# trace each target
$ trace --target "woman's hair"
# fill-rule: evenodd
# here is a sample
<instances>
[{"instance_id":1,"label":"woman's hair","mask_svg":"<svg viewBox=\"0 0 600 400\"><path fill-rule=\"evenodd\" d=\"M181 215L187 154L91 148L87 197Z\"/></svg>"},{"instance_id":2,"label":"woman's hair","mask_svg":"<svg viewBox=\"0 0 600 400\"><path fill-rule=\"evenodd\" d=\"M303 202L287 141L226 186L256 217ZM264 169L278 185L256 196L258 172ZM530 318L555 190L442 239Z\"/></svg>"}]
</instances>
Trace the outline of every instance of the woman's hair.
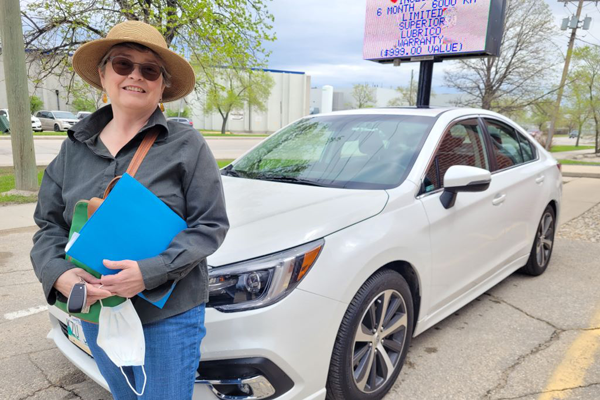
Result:
<instances>
[{"instance_id":1,"label":"woman's hair","mask_svg":"<svg viewBox=\"0 0 600 400\"><path fill-rule=\"evenodd\" d=\"M127 42L125 43L121 43L113 46L109 50L101 60L99 64L98 63L98 67L104 74L106 65L111 54L115 49L120 48L127 48L135 50L142 52L151 52L157 57L162 65L163 61L161 57L149 48L145 46L135 43L131 43ZM171 74L161 65L162 69L163 81L166 87L170 87L171 83Z\"/></svg>"}]
</instances>

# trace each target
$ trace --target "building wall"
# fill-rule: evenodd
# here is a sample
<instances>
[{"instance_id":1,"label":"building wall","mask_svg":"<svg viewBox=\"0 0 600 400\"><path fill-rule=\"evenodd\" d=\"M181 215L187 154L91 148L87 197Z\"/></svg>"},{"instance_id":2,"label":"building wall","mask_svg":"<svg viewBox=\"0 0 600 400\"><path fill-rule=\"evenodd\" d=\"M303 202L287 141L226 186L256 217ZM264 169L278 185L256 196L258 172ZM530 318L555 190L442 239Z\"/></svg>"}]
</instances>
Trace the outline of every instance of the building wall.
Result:
<instances>
[{"instance_id":1,"label":"building wall","mask_svg":"<svg viewBox=\"0 0 600 400\"><path fill-rule=\"evenodd\" d=\"M271 133L276 131L296 120L310 114L310 76L303 73L285 71L265 70L273 78L275 83L266 104L266 111L262 112L246 108L243 112L233 113L229 118L226 130L236 132L265 133ZM222 124L222 118L218 112L206 116L203 111L202 101L194 94L186 99L192 112L192 117L195 128L220 131Z\"/></svg>"},{"instance_id":2,"label":"building wall","mask_svg":"<svg viewBox=\"0 0 600 400\"><path fill-rule=\"evenodd\" d=\"M353 88L334 88L333 101L333 111L347 110L356 108L356 102L352 94ZM392 88L374 88L376 101L373 107L388 107L389 102L393 99L399 97L397 91ZM444 93L433 95L430 102L432 106L446 106L451 107L460 98L459 94ZM318 113L322 109L321 98L322 88L312 87L310 95L310 101L311 113Z\"/></svg>"},{"instance_id":3,"label":"building wall","mask_svg":"<svg viewBox=\"0 0 600 400\"><path fill-rule=\"evenodd\" d=\"M60 110L77 111L67 104L65 85L64 86L55 75L46 78L36 86L31 80L28 82L29 96L34 95L43 100L45 110ZM7 92L6 91L4 67L4 57L3 53L0 57L0 108L8 108ZM35 70L36 66L35 62L31 63L28 59L28 63L27 67ZM57 99L56 90L59 91Z\"/></svg>"}]
</instances>

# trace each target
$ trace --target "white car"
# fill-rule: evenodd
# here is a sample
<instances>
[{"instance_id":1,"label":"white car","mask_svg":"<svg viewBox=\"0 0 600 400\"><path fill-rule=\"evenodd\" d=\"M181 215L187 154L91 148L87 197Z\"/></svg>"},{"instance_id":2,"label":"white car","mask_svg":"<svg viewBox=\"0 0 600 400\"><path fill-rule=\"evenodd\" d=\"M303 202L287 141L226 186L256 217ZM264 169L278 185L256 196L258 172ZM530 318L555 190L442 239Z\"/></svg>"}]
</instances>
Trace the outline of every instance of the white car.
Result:
<instances>
[{"instance_id":1,"label":"white car","mask_svg":"<svg viewBox=\"0 0 600 400\"><path fill-rule=\"evenodd\" d=\"M75 115L68 111L61 111L57 110L53 111L47 111L43 110L38 112L36 116L41 122L43 129L47 131L57 131L55 132L65 131L69 129L79 121Z\"/></svg>"},{"instance_id":2,"label":"white car","mask_svg":"<svg viewBox=\"0 0 600 400\"><path fill-rule=\"evenodd\" d=\"M33 131L40 132L42 131L42 128L40 120L36 117L32 115L31 117L32 129ZM0 115L2 115L6 116L7 120L9 120L9 113L8 109L0 109Z\"/></svg>"},{"instance_id":3,"label":"white car","mask_svg":"<svg viewBox=\"0 0 600 400\"><path fill-rule=\"evenodd\" d=\"M195 399L276 399L380 399L397 379L413 336L421 334L519 269L530 275L542 275L549 263L559 214L562 189L561 172L557 161L516 124L499 114L477 109L426 109L402 108L360 110L309 116L286 127L222 170L231 229L221 248L210 259L210 300L206 314L207 335L202 344ZM52 336L60 350L92 379L107 387L92 359L68 340L68 327L78 322L51 306Z\"/></svg>"}]
</instances>

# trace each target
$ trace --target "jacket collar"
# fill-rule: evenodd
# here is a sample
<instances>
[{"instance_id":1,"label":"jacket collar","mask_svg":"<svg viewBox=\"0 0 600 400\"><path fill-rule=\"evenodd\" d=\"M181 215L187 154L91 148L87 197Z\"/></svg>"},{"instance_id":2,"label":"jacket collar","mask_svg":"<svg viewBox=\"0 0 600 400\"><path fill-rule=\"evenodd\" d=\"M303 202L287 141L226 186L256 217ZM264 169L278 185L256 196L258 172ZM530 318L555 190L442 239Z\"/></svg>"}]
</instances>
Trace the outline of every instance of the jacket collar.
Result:
<instances>
[{"instance_id":1,"label":"jacket collar","mask_svg":"<svg viewBox=\"0 0 600 400\"><path fill-rule=\"evenodd\" d=\"M82 143L99 134L104 128L113 118L112 105L108 105L99 109L70 128L67 132L69 138L73 141L78 141ZM158 106L139 133L146 131L157 125L161 127L161 132L155 142L165 140L169 132L166 118Z\"/></svg>"}]
</instances>

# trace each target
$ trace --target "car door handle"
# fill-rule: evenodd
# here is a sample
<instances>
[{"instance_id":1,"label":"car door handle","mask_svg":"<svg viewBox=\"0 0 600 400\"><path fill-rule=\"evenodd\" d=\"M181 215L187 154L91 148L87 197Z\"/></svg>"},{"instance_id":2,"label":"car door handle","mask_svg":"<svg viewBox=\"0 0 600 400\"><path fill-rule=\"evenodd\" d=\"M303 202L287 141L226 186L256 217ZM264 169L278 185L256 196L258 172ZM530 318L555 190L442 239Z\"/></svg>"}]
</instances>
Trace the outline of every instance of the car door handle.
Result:
<instances>
[{"instance_id":1,"label":"car door handle","mask_svg":"<svg viewBox=\"0 0 600 400\"><path fill-rule=\"evenodd\" d=\"M506 194L499 194L493 199L492 204L495 206L501 205L505 200L506 198Z\"/></svg>"},{"instance_id":2,"label":"car door handle","mask_svg":"<svg viewBox=\"0 0 600 400\"><path fill-rule=\"evenodd\" d=\"M536 178L536 184L540 184L544 182L545 178L545 176L544 175L540 175L540 176Z\"/></svg>"}]
</instances>

